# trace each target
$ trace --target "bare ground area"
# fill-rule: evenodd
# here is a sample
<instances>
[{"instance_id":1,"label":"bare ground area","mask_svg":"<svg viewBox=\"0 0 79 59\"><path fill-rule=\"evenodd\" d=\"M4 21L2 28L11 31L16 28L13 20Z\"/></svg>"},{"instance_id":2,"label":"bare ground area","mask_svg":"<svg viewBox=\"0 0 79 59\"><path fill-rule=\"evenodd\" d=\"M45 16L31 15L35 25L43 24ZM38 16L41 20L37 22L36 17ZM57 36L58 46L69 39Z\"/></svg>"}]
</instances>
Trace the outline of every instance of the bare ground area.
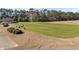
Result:
<instances>
[{"instance_id":1,"label":"bare ground area","mask_svg":"<svg viewBox=\"0 0 79 59\"><path fill-rule=\"evenodd\" d=\"M6 31L6 27L4 30L4 31L7 36L13 41L19 45L18 47L12 48L8 50L64 50L62 49L66 50L70 50L68 49L72 50L75 49L75 50L79 49L79 37L71 38L67 38L69 39L65 38L67 39L63 38L49 37L44 35L29 31L24 31L24 34L16 35L10 33ZM77 23L78 25L79 21L73 21L75 22L71 21L67 21L69 22L64 22L68 24L75 23L73 24Z\"/></svg>"},{"instance_id":2,"label":"bare ground area","mask_svg":"<svg viewBox=\"0 0 79 59\"><path fill-rule=\"evenodd\" d=\"M2 27L0 27L0 50L2 50L14 47L19 46L14 42L7 36L6 35L4 31L3 32Z\"/></svg>"},{"instance_id":3,"label":"bare ground area","mask_svg":"<svg viewBox=\"0 0 79 59\"><path fill-rule=\"evenodd\" d=\"M74 21L62 21L50 22L47 23L53 23L64 24L72 24L79 25L79 20L74 20L76 21L72 20Z\"/></svg>"},{"instance_id":4,"label":"bare ground area","mask_svg":"<svg viewBox=\"0 0 79 59\"><path fill-rule=\"evenodd\" d=\"M56 49L54 50L59 49L79 49L79 37L75 38L71 39L73 38L68 39L56 38L52 37L48 37L41 34L39 36L39 34L27 31L25 34L19 35L18 36L9 34L10 38L12 38L12 40L13 40L17 43L18 43L19 46L15 48L11 48L15 50L17 49L18 50L24 49L22 50L28 49L33 50L31 49L35 50L37 49L41 50L39 49L44 50L49 50Z\"/></svg>"}]
</instances>

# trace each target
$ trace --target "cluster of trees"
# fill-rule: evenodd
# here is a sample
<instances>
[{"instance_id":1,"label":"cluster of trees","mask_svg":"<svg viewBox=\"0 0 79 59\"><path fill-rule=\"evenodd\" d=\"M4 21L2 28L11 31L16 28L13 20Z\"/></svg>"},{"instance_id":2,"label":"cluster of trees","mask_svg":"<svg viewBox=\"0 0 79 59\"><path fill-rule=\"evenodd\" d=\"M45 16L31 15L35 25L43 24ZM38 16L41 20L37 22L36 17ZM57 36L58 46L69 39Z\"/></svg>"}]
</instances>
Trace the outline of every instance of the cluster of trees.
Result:
<instances>
[{"instance_id":1,"label":"cluster of trees","mask_svg":"<svg viewBox=\"0 0 79 59\"><path fill-rule=\"evenodd\" d=\"M23 21L25 22L26 21L34 22L32 21L36 22L39 21L43 22L48 21L58 21L71 20L79 20L79 13L78 12L72 13L74 12L64 12L60 10L59 11L53 10L41 9L37 9L31 8L28 10L20 10L14 9L16 10L10 9L1 8L0 11L0 18L3 19L1 18L6 18L7 17L12 18L16 21L20 21L18 22Z\"/></svg>"}]
</instances>

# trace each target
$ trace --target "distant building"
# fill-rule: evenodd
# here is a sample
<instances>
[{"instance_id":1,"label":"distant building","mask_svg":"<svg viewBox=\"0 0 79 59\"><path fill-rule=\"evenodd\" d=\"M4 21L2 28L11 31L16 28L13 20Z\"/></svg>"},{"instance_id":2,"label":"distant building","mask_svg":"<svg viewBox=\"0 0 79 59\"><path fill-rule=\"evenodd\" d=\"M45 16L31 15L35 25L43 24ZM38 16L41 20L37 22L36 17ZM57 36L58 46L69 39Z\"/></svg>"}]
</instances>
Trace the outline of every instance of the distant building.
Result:
<instances>
[{"instance_id":1,"label":"distant building","mask_svg":"<svg viewBox=\"0 0 79 59\"><path fill-rule=\"evenodd\" d=\"M0 23L5 22L9 23L13 23L14 21L14 19L12 18L2 18L4 19L0 19Z\"/></svg>"}]
</instances>

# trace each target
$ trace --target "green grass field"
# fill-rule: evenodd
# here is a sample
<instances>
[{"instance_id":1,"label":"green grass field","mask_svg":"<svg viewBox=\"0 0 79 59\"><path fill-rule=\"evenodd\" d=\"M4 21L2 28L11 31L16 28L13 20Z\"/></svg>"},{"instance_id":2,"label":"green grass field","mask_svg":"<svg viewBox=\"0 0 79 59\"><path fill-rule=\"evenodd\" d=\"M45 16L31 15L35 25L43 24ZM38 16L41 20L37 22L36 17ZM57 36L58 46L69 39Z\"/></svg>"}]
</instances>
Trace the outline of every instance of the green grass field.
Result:
<instances>
[{"instance_id":1,"label":"green grass field","mask_svg":"<svg viewBox=\"0 0 79 59\"><path fill-rule=\"evenodd\" d=\"M79 25L75 25L63 24L53 24L42 22L30 22L32 23L28 22L23 22L25 23L22 22L15 25L19 26L18 25L24 24L25 28L26 26L26 30L27 30L39 33L49 36L55 37L66 38L71 38L79 36Z\"/></svg>"}]
</instances>

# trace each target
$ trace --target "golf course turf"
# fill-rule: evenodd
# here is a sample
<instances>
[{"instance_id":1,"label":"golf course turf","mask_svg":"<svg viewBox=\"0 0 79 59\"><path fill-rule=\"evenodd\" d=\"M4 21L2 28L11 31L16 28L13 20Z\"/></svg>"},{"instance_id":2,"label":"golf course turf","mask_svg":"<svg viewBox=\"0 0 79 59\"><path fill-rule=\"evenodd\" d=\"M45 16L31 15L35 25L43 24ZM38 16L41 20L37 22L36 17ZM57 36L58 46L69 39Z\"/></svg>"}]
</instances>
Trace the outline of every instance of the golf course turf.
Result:
<instances>
[{"instance_id":1,"label":"golf course turf","mask_svg":"<svg viewBox=\"0 0 79 59\"><path fill-rule=\"evenodd\" d=\"M19 22L21 23L17 23L16 26L20 26L20 25L24 24L24 26L26 29L27 30L39 33L49 36L55 37L66 38L71 38L79 36L79 25L75 25L71 24L73 25L67 24L52 24L54 23L50 24L52 23L40 22Z\"/></svg>"}]
</instances>

